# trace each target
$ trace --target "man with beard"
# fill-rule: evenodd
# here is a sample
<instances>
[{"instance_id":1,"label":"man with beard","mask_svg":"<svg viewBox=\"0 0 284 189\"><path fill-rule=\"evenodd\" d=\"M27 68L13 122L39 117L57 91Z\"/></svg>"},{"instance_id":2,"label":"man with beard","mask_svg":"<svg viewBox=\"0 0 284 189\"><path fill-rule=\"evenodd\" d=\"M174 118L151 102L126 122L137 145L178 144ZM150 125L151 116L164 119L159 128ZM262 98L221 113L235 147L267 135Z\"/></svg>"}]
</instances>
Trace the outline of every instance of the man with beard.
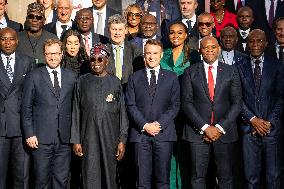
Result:
<instances>
[{"instance_id":1,"label":"man with beard","mask_svg":"<svg viewBox=\"0 0 284 189\"><path fill-rule=\"evenodd\" d=\"M57 36L51 33L44 30L43 29L44 24L45 20L44 7L41 3L33 3L29 4L27 10L27 15L25 25L27 27L25 31L19 33L19 43L18 50L24 54L25 54L33 58L35 62L38 66L43 65L45 64L45 60L43 52L43 45L45 40L48 39L52 38L57 39Z\"/></svg>"}]
</instances>

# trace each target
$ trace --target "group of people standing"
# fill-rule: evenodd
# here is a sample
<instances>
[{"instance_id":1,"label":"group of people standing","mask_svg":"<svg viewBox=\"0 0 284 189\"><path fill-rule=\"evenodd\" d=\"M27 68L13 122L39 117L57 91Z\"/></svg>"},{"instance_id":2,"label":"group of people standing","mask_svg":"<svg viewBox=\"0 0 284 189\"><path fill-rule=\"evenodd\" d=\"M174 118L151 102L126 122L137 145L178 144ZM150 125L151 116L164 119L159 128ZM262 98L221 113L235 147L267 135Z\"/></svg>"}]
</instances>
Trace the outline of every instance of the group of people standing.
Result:
<instances>
[{"instance_id":1,"label":"group of people standing","mask_svg":"<svg viewBox=\"0 0 284 189\"><path fill-rule=\"evenodd\" d=\"M5 11L6 1L0 0L0 111L0 189L13 188L28 189L59 188L110 189L122 188L129 189L169 189L184 188L201 189L217 187L221 189L236 188L258 189L263 184L268 189L280 189L283 165L282 142L284 59L284 17L276 11L284 5L283 1L262 2L269 18L265 20L269 27L257 26L254 1L238 1L210 0L211 12L204 12L203 1L191 0L172 1L138 0L136 4L129 5L123 15L109 7L106 0L92 0L93 7L79 9L72 21L73 0L59 0L54 4L50 1L38 1L28 5L26 19L24 26L9 19ZM268 11L272 6L274 13ZM264 33L270 29L273 33Z\"/></svg>"}]
</instances>

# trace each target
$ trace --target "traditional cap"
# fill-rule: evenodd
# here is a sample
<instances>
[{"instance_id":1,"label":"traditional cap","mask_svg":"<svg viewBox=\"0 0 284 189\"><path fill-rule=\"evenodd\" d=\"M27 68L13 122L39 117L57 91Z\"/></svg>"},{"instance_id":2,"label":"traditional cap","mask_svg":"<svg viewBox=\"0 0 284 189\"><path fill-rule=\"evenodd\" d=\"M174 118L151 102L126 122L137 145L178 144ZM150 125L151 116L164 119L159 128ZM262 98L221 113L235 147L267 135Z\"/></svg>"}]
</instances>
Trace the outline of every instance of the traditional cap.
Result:
<instances>
[{"instance_id":1,"label":"traditional cap","mask_svg":"<svg viewBox=\"0 0 284 189\"><path fill-rule=\"evenodd\" d=\"M29 14L31 12L38 12L43 15L44 15L45 11L44 5L40 3L34 2L35 3L30 3L28 6L27 10L27 14Z\"/></svg>"},{"instance_id":2,"label":"traditional cap","mask_svg":"<svg viewBox=\"0 0 284 189\"><path fill-rule=\"evenodd\" d=\"M110 56L110 54L107 46L101 43L97 43L99 44L94 45L94 48L93 46L90 52L90 58L94 57L97 53L98 54L108 57Z\"/></svg>"}]
</instances>

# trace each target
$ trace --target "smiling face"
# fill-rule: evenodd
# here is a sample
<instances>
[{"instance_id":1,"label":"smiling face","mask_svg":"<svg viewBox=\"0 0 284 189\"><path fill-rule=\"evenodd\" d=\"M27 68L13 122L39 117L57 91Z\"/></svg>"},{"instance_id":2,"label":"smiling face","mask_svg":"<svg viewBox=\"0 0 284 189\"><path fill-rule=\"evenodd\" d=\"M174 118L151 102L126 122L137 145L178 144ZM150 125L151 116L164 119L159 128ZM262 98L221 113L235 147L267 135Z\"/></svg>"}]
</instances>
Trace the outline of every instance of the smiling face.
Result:
<instances>
[{"instance_id":1,"label":"smiling face","mask_svg":"<svg viewBox=\"0 0 284 189\"><path fill-rule=\"evenodd\" d=\"M144 48L144 59L145 63L148 68L153 68L157 67L160 63L161 57L162 59L163 52L162 48L158 45L148 44L146 44Z\"/></svg>"},{"instance_id":2,"label":"smiling face","mask_svg":"<svg viewBox=\"0 0 284 189\"><path fill-rule=\"evenodd\" d=\"M70 21L71 15L73 8L72 4L71 4L70 0L59 0L57 4L57 8L58 20L63 23L66 23Z\"/></svg>"},{"instance_id":3,"label":"smiling face","mask_svg":"<svg viewBox=\"0 0 284 189\"><path fill-rule=\"evenodd\" d=\"M138 8L136 7L131 7L128 12L127 15L127 22L129 27L136 27L140 24L141 20L142 14Z\"/></svg>"},{"instance_id":4,"label":"smiling face","mask_svg":"<svg viewBox=\"0 0 284 189\"><path fill-rule=\"evenodd\" d=\"M187 37L187 33L184 26L181 24L177 24L179 23L175 24L174 24L170 26L170 30L169 37L171 43L173 47L178 47L176 46L184 45L184 43Z\"/></svg>"},{"instance_id":5,"label":"smiling face","mask_svg":"<svg viewBox=\"0 0 284 189\"><path fill-rule=\"evenodd\" d=\"M101 10L106 4L107 0L92 0L93 5L96 9Z\"/></svg>"},{"instance_id":6,"label":"smiling face","mask_svg":"<svg viewBox=\"0 0 284 189\"><path fill-rule=\"evenodd\" d=\"M157 28L158 28L156 17L152 15L146 15L142 18L141 25L141 30L142 34L148 38L151 38L155 36L157 32Z\"/></svg>"},{"instance_id":7,"label":"smiling face","mask_svg":"<svg viewBox=\"0 0 284 189\"><path fill-rule=\"evenodd\" d=\"M18 40L16 32L14 30L6 28L7 29L3 29L0 33L0 49L5 55L9 55L15 52L16 49L18 45Z\"/></svg>"},{"instance_id":8,"label":"smiling face","mask_svg":"<svg viewBox=\"0 0 284 189\"><path fill-rule=\"evenodd\" d=\"M125 25L125 24L122 23L118 24L113 23L109 25L109 29L110 37L113 43L117 45L119 45L123 44L125 37L125 36L127 33L127 29Z\"/></svg>"},{"instance_id":9,"label":"smiling face","mask_svg":"<svg viewBox=\"0 0 284 189\"><path fill-rule=\"evenodd\" d=\"M63 53L59 44L55 43L44 47L44 52L46 63L51 69L53 69L57 68L60 64L62 59Z\"/></svg>"},{"instance_id":10,"label":"smiling face","mask_svg":"<svg viewBox=\"0 0 284 189\"><path fill-rule=\"evenodd\" d=\"M275 29L274 33L275 31L275 36L277 41L279 45L284 46L284 19L282 19L278 21L277 20Z\"/></svg>"},{"instance_id":11,"label":"smiling face","mask_svg":"<svg viewBox=\"0 0 284 189\"><path fill-rule=\"evenodd\" d=\"M106 67L108 63L108 59L107 57L100 54L95 54L90 60L91 68L95 75L100 76L105 76L107 74Z\"/></svg>"},{"instance_id":12,"label":"smiling face","mask_svg":"<svg viewBox=\"0 0 284 189\"><path fill-rule=\"evenodd\" d=\"M209 64L211 65L212 64L217 60L220 53L221 48L220 47L217 40L213 37L208 36L204 38L203 38L200 43L200 52L202 56L204 61Z\"/></svg>"},{"instance_id":13,"label":"smiling face","mask_svg":"<svg viewBox=\"0 0 284 189\"><path fill-rule=\"evenodd\" d=\"M78 53L80 48L80 42L78 37L73 35L72 35L68 37L66 41L66 51L71 57L75 57Z\"/></svg>"},{"instance_id":14,"label":"smiling face","mask_svg":"<svg viewBox=\"0 0 284 189\"><path fill-rule=\"evenodd\" d=\"M210 15L200 15L198 18L198 30L202 38L203 37L208 36L212 33L212 29L214 28L214 21L212 16Z\"/></svg>"},{"instance_id":15,"label":"smiling face","mask_svg":"<svg viewBox=\"0 0 284 189\"><path fill-rule=\"evenodd\" d=\"M210 4L211 8L214 12L218 10L223 9L223 8L225 4L225 0L210 0Z\"/></svg>"},{"instance_id":16,"label":"smiling face","mask_svg":"<svg viewBox=\"0 0 284 189\"><path fill-rule=\"evenodd\" d=\"M261 30L256 29L252 31L248 36L247 46L251 56L257 59L262 55L268 43L267 42L265 34L262 30Z\"/></svg>"}]
</instances>

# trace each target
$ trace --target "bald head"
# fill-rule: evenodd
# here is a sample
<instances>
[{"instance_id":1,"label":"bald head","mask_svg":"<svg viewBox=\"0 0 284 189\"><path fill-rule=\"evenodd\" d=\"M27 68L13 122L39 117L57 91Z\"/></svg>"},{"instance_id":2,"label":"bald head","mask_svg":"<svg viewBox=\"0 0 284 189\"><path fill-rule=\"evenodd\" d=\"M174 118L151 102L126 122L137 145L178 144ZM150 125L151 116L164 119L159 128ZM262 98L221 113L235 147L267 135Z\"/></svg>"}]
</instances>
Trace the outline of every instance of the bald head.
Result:
<instances>
[{"instance_id":1,"label":"bald head","mask_svg":"<svg viewBox=\"0 0 284 189\"><path fill-rule=\"evenodd\" d=\"M0 37L4 36L2 35L6 33L7 33L7 32L12 34L13 35L17 38L18 36L17 37L17 33L14 29L7 27L0 30Z\"/></svg>"},{"instance_id":2,"label":"bald head","mask_svg":"<svg viewBox=\"0 0 284 189\"><path fill-rule=\"evenodd\" d=\"M220 47L216 38L211 36L207 36L203 38L202 39L200 43L200 52L202 56L204 61L209 64L211 65L212 64L217 60L220 53L221 48Z\"/></svg>"}]
</instances>

